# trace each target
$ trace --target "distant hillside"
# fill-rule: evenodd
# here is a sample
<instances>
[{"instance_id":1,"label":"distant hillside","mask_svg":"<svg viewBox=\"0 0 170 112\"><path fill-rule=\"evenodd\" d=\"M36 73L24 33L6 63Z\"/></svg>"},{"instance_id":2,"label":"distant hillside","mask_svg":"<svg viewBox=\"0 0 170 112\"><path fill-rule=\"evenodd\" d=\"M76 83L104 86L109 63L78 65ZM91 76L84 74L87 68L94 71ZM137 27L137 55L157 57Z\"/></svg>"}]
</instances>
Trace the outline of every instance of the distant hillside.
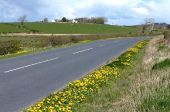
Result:
<instances>
[{"instance_id":1,"label":"distant hillside","mask_svg":"<svg viewBox=\"0 0 170 112\"><path fill-rule=\"evenodd\" d=\"M15 33L13 32L17 33L28 32L30 31L23 29L25 28L19 28L19 26L15 24L7 23L0 23L0 33Z\"/></svg>"},{"instance_id":2,"label":"distant hillside","mask_svg":"<svg viewBox=\"0 0 170 112\"><path fill-rule=\"evenodd\" d=\"M104 25L94 24L82 24L64 23L25 23L23 27L20 26L19 23L0 23L0 33L15 33L32 32L45 33L62 34L97 34L114 33L135 33L139 31L139 29L138 27L122 26Z\"/></svg>"}]
</instances>

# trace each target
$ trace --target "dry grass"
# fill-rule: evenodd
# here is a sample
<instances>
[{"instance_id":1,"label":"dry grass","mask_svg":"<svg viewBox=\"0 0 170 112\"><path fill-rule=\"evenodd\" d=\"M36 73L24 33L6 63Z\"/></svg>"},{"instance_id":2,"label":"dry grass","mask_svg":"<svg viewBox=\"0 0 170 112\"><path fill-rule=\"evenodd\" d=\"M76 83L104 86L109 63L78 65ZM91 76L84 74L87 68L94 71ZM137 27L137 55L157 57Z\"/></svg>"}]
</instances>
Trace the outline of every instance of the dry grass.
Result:
<instances>
[{"instance_id":1,"label":"dry grass","mask_svg":"<svg viewBox=\"0 0 170 112\"><path fill-rule=\"evenodd\" d=\"M116 102L117 104L120 103L115 101L119 101L121 100L117 100L122 96L125 96L128 90L128 87L130 83L131 77L128 77L132 75L133 69L130 68L132 67L126 67L129 69L122 68L121 70L121 74L120 78L119 78L115 80L111 80L107 83L109 84L105 86L100 89L99 90L99 91L90 97L84 102L75 106L74 111L75 112L105 112L109 111L110 107L112 107L113 102ZM144 49L141 49L139 53L133 57L132 62L133 62L132 65L133 66L135 67L137 63L135 63L140 61L144 53Z\"/></svg>"},{"instance_id":2,"label":"dry grass","mask_svg":"<svg viewBox=\"0 0 170 112\"><path fill-rule=\"evenodd\" d=\"M153 102L148 100L158 100L154 97L157 91L164 91L169 88L170 80L170 70L166 69L167 70L152 72L146 71L139 73L138 74L136 77L133 78L136 80L132 80L129 90L127 95L122 97L119 101L113 103L113 105L110 109L110 112L142 112L146 111L147 112L152 112L150 111L156 112L157 110L162 108L157 107L153 104L154 105L147 104L147 105L143 103L149 102ZM165 95L160 95L158 99L159 101L159 99ZM165 96L168 96L169 98L169 94L166 93ZM165 112L167 111L163 110L161 110ZM160 102L156 102L154 103L158 103ZM152 108L149 107L152 106ZM167 108L169 108L168 106ZM144 106L145 105L147 106Z\"/></svg>"},{"instance_id":3,"label":"dry grass","mask_svg":"<svg viewBox=\"0 0 170 112\"><path fill-rule=\"evenodd\" d=\"M161 45L168 46L165 41L164 41L162 36L158 36L158 37L153 38L149 43L146 49L147 50L143 49L143 51L139 53L134 62L134 68L124 69L121 72L121 76L119 80L116 80L112 82L107 86L102 88L99 92L91 97L85 102L79 105L75 108L75 112L169 112L170 108L170 74L170 69L166 68L158 70L152 70L152 68L155 64L160 62L161 61L166 58L170 58L169 51L170 47L164 47L160 49L162 50L158 50Z\"/></svg>"},{"instance_id":4,"label":"dry grass","mask_svg":"<svg viewBox=\"0 0 170 112\"><path fill-rule=\"evenodd\" d=\"M170 69L165 69L153 71L151 69L154 64L159 62L167 58L170 58L170 52L166 52L170 49L168 48L164 49L158 52L157 50L158 48L161 44L165 44L162 37L157 37L159 38L153 39L151 40L148 47L147 47L145 55L142 62L142 65L139 65L136 70L135 69L132 76L131 74L131 82L128 91L126 95L121 97L118 101L114 102L112 106L109 110L111 112L168 112L170 108L169 103L170 105L170 100L167 98L170 98L170 91L169 93L170 87Z\"/></svg>"},{"instance_id":5,"label":"dry grass","mask_svg":"<svg viewBox=\"0 0 170 112\"><path fill-rule=\"evenodd\" d=\"M158 36L160 37L157 37L153 39L149 42L148 46L145 52L145 57L144 55L143 62L142 63L145 68L150 68L150 66L154 64L154 60L157 54L156 55L157 49L158 45L159 47L160 42L162 42L163 38L163 36Z\"/></svg>"}]
</instances>

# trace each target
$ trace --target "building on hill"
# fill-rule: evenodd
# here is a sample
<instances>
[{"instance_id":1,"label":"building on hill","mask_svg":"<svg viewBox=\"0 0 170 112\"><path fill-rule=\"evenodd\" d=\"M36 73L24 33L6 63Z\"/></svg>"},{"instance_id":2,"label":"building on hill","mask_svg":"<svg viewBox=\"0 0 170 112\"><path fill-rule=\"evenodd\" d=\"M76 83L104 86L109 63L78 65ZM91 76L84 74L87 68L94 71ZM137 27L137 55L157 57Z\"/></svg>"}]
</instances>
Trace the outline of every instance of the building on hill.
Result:
<instances>
[{"instance_id":1,"label":"building on hill","mask_svg":"<svg viewBox=\"0 0 170 112\"><path fill-rule=\"evenodd\" d=\"M53 23L57 21L54 19L53 20L49 21Z\"/></svg>"},{"instance_id":2,"label":"building on hill","mask_svg":"<svg viewBox=\"0 0 170 112\"><path fill-rule=\"evenodd\" d=\"M78 21L74 19L73 19L68 22L72 23L78 23Z\"/></svg>"}]
</instances>

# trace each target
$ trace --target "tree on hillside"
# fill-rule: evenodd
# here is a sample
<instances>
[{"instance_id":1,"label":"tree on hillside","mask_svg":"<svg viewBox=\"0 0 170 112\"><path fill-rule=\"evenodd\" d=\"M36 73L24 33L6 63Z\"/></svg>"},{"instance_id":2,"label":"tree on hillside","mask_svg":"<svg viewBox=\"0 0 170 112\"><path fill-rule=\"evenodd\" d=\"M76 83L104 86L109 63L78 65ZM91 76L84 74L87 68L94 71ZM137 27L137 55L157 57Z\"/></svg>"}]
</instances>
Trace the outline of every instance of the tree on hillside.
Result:
<instances>
[{"instance_id":1,"label":"tree on hillside","mask_svg":"<svg viewBox=\"0 0 170 112\"><path fill-rule=\"evenodd\" d=\"M55 19L55 22L59 22L61 20Z\"/></svg>"},{"instance_id":2,"label":"tree on hillside","mask_svg":"<svg viewBox=\"0 0 170 112\"><path fill-rule=\"evenodd\" d=\"M144 24L142 28L142 33L145 33L146 27Z\"/></svg>"},{"instance_id":3,"label":"tree on hillside","mask_svg":"<svg viewBox=\"0 0 170 112\"><path fill-rule=\"evenodd\" d=\"M107 18L101 17L92 17L90 18L84 17L82 18L76 18L75 20L79 22L80 23L87 23L100 24L105 24L107 22Z\"/></svg>"},{"instance_id":4,"label":"tree on hillside","mask_svg":"<svg viewBox=\"0 0 170 112\"><path fill-rule=\"evenodd\" d=\"M80 23L89 23L89 19L85 17L80 17L82 18L76 18L74 19Z\"/></svg>"},{"instance_id":5,"label":"tree on hillside","mask_svg":"<svg viewBox=\"0 0 170 112\"><path fill-rule=\"evenodd\" d=\"M65 17L63 17L61 21L63 22L67 22L67 18Z\"/></svg>"},{"instance_id":6,"label":"tree on hillside","mask_svg":"<svg viewBox=\"0 0 170 112\"><path fill-rule=\"evenodd\" d=\"M170 29L170 25L169 26L168 24L167 29Z\"/></svg>"},{"instance_id":7,"label":"tree on hillside","mask_svg":"<svg viewBox=\"0 0 170 112\"><path fill-rule=\"evenodd\" d=\"M48 22L48 18L44 18L43 21L44 22Z\"/></svg>"},{"instance_id":8,"label":"tree on hillside","mask_svg":"<svg viewBox=\"0 0 170 112\"><path fill-rule=\"evenodd\" d=\"M107 23L107 19L103 17L98 17L96 18L95 19L95 23L98 24L105 24L106 21Z\"/></svg>"},{"instance_id":9,"label":"tree on hillside","mask_svg":"<svg viewBox=\"0 0 170 112\"><path fill-rule=\"evenodd\" d=\"M26 22L26 17L28 16L24 15L20 17L19 16L18 20L21 24L21 25L25 24L23 23Z\"/></svg>"},{"instance_id":10,"label":"tree on hillside","mask_svg":"<svg viewBox=\"0 0 170 112\"><path fill-rule=\"evenodd\" d=\"M154 21L154 19L152 18L146 18L145 21L145 27L147 27L150 33L151 32L154 30L154 24L155 26Z\"/></svg>"}]
</instances>

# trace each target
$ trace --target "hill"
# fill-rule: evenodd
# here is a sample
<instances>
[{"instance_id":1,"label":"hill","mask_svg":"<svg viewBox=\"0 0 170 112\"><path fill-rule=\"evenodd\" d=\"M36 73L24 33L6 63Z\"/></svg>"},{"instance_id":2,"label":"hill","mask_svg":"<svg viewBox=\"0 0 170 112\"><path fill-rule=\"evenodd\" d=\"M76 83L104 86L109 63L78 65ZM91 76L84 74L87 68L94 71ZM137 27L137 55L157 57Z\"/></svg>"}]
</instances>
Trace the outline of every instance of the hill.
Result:
<instances>
[{"instance_id":1,"label":"hill","mask_svg":"<svg viewBox=\"0 0 170 112\"><path fill-rule=\"evenodd\" d=\"M20 28L17 24L7 23L0 23L0 33L18 33L29 32L29 31L23 28Z\"/></svg>"},{"instance_id":2,"label":"hill","mask_svg":"<svg viewBox=\"0 0 170 112\"><path fill-rule=\"evenodd\" d=\"M0 33L15 33L32 32L45 33L62 34L98 34L115 33L134 33L138 32L139 28L135 27L125 26L117 26L109 25L91 24L84 24L62 23L25 23L24 26L21 27L19 23L0 23Z\"/></svg>"}]
</instances>

